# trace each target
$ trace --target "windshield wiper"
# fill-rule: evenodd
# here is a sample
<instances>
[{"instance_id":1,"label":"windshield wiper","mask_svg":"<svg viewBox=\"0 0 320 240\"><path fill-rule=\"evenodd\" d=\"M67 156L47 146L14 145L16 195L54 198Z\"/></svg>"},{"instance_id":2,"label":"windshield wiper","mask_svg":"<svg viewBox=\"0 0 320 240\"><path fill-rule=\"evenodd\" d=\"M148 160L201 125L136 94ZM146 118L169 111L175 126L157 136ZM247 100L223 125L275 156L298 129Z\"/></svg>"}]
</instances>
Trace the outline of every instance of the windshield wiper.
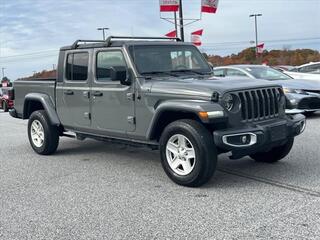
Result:
<instances>
[{"instance_id":1,"label":"windshield wiper","mask_svg":"<svg viewBox=\"0 0 320 240\"><path fill-rule=\"evenodd\" d=\"M142 72L141 75L161 75L165 74L165 75L177 77L177 74L175 74L170 71L152 71L148 72Z\"/></svg>"},{"instance_id":2,"label":"windshield wiper","mask_svg":"<svg viewBox=\"0 0 320 240\"><path fill-rule=\"evenodd\" d=\"M195 70L189 69L183 69L181 70L173 70L169 72L177 73L181 72L182 73L191 73L201 75L205 75L210 73L206 73Z\"/></svg>"}]
</instances>

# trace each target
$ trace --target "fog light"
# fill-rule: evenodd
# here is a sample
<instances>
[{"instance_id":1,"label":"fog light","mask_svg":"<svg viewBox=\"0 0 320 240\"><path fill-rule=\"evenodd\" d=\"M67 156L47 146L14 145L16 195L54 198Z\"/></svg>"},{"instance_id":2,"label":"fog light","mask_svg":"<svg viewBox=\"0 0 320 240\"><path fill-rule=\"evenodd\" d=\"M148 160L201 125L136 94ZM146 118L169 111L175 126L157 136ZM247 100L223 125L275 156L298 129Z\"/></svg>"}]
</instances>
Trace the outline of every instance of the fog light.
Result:
<instances>
[{"instance_id":1,"label":"fog light","mask_svg":"<svg viewBox=\"0 0 320 240\"><path fill-rule=\"evenodd\" d=\"M243 133L239 134L236 134L226 135L222 137L222 140L224 144L235 147L246 147L251 146L257 143L257 135L253 133Z\"/></svg>"}]
</instances>

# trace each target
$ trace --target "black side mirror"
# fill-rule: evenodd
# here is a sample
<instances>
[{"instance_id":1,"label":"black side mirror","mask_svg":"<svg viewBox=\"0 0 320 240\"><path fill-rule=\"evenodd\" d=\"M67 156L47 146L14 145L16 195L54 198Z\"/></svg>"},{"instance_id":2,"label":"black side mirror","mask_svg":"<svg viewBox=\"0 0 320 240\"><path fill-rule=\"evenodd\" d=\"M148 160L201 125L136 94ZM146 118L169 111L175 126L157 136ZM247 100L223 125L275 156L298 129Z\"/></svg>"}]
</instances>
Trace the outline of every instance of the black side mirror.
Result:
<instances>
[{"instance_id":1,"label":"black side mirror","mask_svg":"<svg viewBox=\"0 0 320 240\"><path fill-rule=\"evenodd\" d=\"M131 85L131 79L129 75L126 67L118 66L116 67L111 67L110 70L110 76L112 81L121 81L119 82L123 85L127 85L127 86Z\"/></svg>"}]
</instances>

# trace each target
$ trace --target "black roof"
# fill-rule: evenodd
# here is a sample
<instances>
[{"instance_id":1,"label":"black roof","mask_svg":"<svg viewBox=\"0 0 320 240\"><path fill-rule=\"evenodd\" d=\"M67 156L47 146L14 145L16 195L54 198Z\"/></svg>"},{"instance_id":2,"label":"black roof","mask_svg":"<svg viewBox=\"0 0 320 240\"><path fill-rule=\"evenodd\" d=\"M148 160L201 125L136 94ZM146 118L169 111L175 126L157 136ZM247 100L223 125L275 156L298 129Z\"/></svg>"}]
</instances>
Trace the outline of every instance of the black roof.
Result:
<instances>
[{"instance_id":1,"label":"black roof","mask_svg":"<svg viewBox=\"0 0 320 240\"><path fill-rule=\"evenodd\" d=\"M75 41L72 45L63 47L60 50L62 51L76 49L101 48L108 47L121 47L125 45L169 45L167 44L174 45L191 45L191 43L187 43L183 42L178 38L155 37L116 37L112 36L105 40L106 41L100 40L79 40ZM112 40L114 39L119 39L117 40ZM81 43L83 44L78 44Z\"/></svg>"}]
</instances>

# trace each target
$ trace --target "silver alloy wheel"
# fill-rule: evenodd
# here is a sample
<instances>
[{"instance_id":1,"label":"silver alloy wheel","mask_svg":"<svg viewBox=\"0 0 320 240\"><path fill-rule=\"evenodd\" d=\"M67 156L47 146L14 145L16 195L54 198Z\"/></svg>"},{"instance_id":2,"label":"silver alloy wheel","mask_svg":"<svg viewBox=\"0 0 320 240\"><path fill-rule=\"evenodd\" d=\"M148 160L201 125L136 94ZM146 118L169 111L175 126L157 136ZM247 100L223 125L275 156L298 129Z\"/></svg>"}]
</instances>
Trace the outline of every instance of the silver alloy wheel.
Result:
<instances>
[{"instance_id":1,"label":"silver alloy wheel","mask_svg":"<svg viewBox=\"0 0 320 240\"><path fill-rule=\"evenodd\" d=\"M34 120L31 125L31 130L30 128L31 134L31 138L34 145L39 148L44 144L44 130L42 125L39 120Z\"/></svg>"},{"instance_id":2,"label":"silver alloy wheel","mask_svg":"<svg viewBox=\"0 0 320 240\"><path fill-rule=\"evenodd\" d=\"M168 141L166 147L166 155L167 161L170 167L176 174L184 176L190 174L193 170L195 166L196 161L195 150L191 142L186 136L179 134L174 134Z\"/></svg>"}]
</instances>

